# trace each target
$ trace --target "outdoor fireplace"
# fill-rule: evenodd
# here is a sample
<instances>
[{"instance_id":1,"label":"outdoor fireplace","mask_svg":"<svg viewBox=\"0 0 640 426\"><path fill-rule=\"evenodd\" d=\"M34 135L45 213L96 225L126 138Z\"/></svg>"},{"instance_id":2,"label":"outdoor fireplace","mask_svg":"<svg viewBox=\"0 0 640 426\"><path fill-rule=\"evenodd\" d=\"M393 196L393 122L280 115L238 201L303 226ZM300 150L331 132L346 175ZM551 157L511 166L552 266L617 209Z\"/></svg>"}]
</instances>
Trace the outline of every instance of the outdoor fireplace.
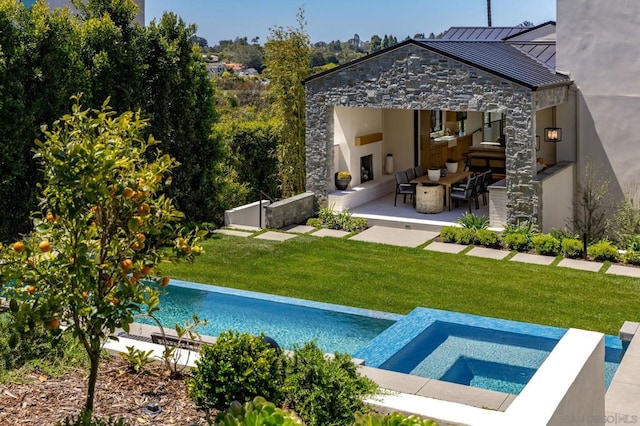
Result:
<instances>
[{"instance_id":1,"label":"outdoor fireplace","mask_svg":"<svg viewBox=\"0 0 640 426\"><path fill-rule=\"evenodd\" d=\"M360 169L361 183L371 180L373 180L373 155L367 155L360 158Z\"/></svg>"}]
</instances>

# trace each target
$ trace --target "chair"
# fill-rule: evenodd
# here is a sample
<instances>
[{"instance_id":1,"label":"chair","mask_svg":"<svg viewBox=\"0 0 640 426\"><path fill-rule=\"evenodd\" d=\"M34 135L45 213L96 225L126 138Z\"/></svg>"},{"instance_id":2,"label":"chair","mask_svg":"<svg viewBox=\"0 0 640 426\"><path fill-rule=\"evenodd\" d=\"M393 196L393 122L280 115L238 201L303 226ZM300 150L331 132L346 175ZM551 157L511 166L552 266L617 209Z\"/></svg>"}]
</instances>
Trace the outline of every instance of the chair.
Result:
<instances>
[{"instance_id":1,"label":"chair","mask_svg":"<svg viewBox=\"0 0 640 426\"><path fill-rule=\"evenodd\" d=\"M406 203L406 196L409 195L414 198L413 199L414 206L415 204L416 185L410 183L406 171L400 171L395 173L396 181L396 190L394 200L394 206L398 205L397 204L397 195L403 195L403 203Z\"/></svg>"},{"instance_id":2,"label":"chair","mask_svg":"<svg viewBox=\"0 0 640 426\"><path fill-rule=\"evenodd\" d=\"M406 171L407 177L409 181L410 181L416 178L416 174L414 170L414 168L408 168Z\"/></svg>"},{"instance_id":3,"label":"chair","mask_svg":"<svg viewBox=\"0 0 640 426\"><path fill-rule=\"evenodd\" d=\"M423 168L420 164L419 166L414 167L414 173L416 177L420 177L424 175L425 173Z\"/></svg>"},{"instance_id":4,"label":"chair","mask_svg":"<svg viewBox=\"0 0 640 426\"><path fill-rule=\"evenodd\" d=\"M458 200L467 201L468 203L469 212L471 213L471 201L475 199L476 209L480 208L478 205L477 192L478 182L479 176L470 176L468 180L462 190L452 190L450 193L450 204L454 199L457 207Z\"/></svg>"},{"instance_id":5,"label":"chair","mask_svg":"<svg viewBox=\"0 0 640 426\"><path fill-rule=\"evenodd\" d=\"M488 170L479 175L479 179L477 185L477 192L476 196L478 197L482 194L483 204L484 205L488 204L487 203L488 186L490 185L493 179L492 174L492 170Z\"/></svg>"}]
</instances>

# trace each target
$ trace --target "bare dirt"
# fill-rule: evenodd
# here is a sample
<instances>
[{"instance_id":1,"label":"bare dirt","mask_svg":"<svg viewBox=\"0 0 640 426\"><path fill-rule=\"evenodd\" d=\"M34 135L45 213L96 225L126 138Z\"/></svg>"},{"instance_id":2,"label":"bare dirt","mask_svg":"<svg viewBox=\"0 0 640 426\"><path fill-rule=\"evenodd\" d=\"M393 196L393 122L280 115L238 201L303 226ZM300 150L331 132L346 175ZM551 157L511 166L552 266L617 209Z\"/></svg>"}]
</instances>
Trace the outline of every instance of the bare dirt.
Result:
<instances>
[{"instance_id":1,"label":"bare dirt","mask_svg":"<svg viewBox=\"0 0 640 426\"><path fill-rule=\"evenodd\" d=\"M94 414L105 420L110 417L116 419L123 418L129 425L206 425L204 413L197 410L193 402L187 396L187 385L183 379L171 379L164 374L164 370L160 364L147 365L148 373L135 373L129 372L127 363L119 357L113 357L102 362L96 389L96 400ZM86 397L86 371L74 371L61 378L52 378L34 375L28 384L0 384L0 425L23 425L52 426L64 421L67 416L77 416L84 405ZM145 414L142 410L151 402L157 402L163 410L160 414L153 415Z\"/></svg>"}]
</instances>

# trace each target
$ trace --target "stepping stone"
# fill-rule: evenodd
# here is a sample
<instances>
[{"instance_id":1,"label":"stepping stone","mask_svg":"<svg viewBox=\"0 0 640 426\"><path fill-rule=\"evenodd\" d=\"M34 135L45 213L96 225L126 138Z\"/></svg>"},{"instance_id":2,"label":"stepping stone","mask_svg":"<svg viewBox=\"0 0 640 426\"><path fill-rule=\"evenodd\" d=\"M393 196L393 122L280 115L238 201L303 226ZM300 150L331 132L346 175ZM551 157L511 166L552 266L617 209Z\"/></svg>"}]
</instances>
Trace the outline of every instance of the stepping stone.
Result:
<instances>
[{"instance_id":1,"label":"stepping stone","mask_svg":"<svg viewBox=\"0 0 640 426\"><path fill-rule=\"evenodd\" d=\"M535 254L523 253L518 253L509 260L514 261L525 263L539 265L550 265L555 259L555 257Z\"/></svg>"},{"instance_id":2,"label":"stepping stone","mask_svg":"<svg viewBox=\"0 0 640 426\"><path fill-rule=\"evenodd\" d=\"M225 229L241 230L242 231L256 232L261 231L261 228L254 226L235 224L229 224L225 226Z\"/></svg>"},{"instance_id":3,"label":"stepping stone","mask_svg":"<svg viewBox=\"0 0 640 426\"><path fill-rule=\"evenodd\" d=\"M501 250L484 247L475 247L465 254L472 256L486 258L490 259L501 260L510 254L510 252L505 250Z\"/></svg>"},{"instance_id":4,"label":"stepping stone","mask_svg":"<svg viewBox=\"0 0 640 426\"><path fill-rule=\"evenodd\" d=\"M255 236L256 239L259 239L275 241L285 241L289 239L297 237L297 235L295 235L279 232L278 232L269 231L262 234Z\"/></svg>"},{"instance_id":5,"label":"stepping stone","mask_svg":"<svg viewBox=\"0 0 640 426\"><path fill-rule=\"evenodd\" d=\"M303 225L292 225L294 226L289 226L282 229L284 231L292 233L305 234L310 232L316 229L315 227Z\"/></svg>"},{"instance_id":6,"label":"stepping stone","mask_svg":"<svg viewBox=\"0 0 640 426\"><path fill-rule=\"evenodd\" d=\"M617 265L611 265L606 272L606 274L620 275L623 276L640 278L640 268L627 266Z\"/></svg>"},{"instance_id":7,"label":"stepping stone","mask_svg":"<svg viewBox=\"0 0 640 426\"><path fill-rule=\"evenodd\" d=\"M377 243L406 247L417 247L435 238L440 234L436 232L395 228L379 226L373 226L350 238L352 240Z\"/></svg>"},{"instance_id":8,"label":"stepping stone","mask_svg":"<svg viewBox=\"0 0 640 426\"><path fill-rule=\"evenodd\" d=\"M599 262L574 259L565 258L560 261L557 266L570 268L580 270L586 271L597 272L602 268L603 263Z\"/></svg>"},{"instance_id":9,"label":"stepping stone","mask_svg":"<svg viewBox=\"0 0 640 426\"><path fill-rule=\"evenodd\" d=\"M213 233L228 235L232 236L245 237L245 238L250 236L254 234L251 232L243 231L228 229L218 229L213 231Z\"/></svg>"},{"instance_id":10,"label":"stepping stone","mask_svg":"<svg viewBox=\"0 0 640 426\"><path fill-rule=\"evenodd\" d=\"M324 228L310 234L311 235L319 237L327 237L342 238L350 233L346 231L338 230Z\"/></svg>"},{"instance_id":11,"label":"stepping stone","mask_svg":"<svg viewBox=\"0 0 640 426\"><path fill-rule=\"evenodd\" d=\"M426 250L438 252L455 254L459 253L468 247L467 245L458 244L454 243L432 242L423 249Z\"/></svg>"}]
</instances>

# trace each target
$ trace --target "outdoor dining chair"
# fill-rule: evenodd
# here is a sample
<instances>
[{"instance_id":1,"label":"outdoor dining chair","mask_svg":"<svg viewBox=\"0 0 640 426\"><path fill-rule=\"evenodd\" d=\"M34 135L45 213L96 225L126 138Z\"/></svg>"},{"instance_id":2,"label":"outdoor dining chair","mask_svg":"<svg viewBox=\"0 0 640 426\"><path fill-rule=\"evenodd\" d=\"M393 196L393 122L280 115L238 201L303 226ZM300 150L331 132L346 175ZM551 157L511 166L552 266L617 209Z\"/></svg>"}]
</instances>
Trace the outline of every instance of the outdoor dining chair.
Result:
<instances>
[{"instance_id":1,"label":"outdoor dining chair","mask_svg":"<svg viewBox=\"0 0 640 426\"><path fill-rule=\"evenodd\" d=\"M413 200L413 204L415 205L416 184L410 184L406 171L399 171L395 173L396 181L396 191L394 199L394 206L398 205L397 204L397 195L403 195L403 203L406 203L406 196L409 195Z\"/></svg>"},{"instance_id":2,"label":"outdoor dining chair","mask_svg":"<svg viewBox=\"0 0 640 426\"><path fill-rule=\"evenodd\" d=\"M479 208L477 196L477 188L479 176L470 176L468 180L464 186L460 187L461 190L452 190L450 194L450 203L454 201L456 206L458 205L458 201L468 201L468 206L469 211L471 214L471 201L474 200L476 205L476 209Z\"/></svg>"}]
</instances>

